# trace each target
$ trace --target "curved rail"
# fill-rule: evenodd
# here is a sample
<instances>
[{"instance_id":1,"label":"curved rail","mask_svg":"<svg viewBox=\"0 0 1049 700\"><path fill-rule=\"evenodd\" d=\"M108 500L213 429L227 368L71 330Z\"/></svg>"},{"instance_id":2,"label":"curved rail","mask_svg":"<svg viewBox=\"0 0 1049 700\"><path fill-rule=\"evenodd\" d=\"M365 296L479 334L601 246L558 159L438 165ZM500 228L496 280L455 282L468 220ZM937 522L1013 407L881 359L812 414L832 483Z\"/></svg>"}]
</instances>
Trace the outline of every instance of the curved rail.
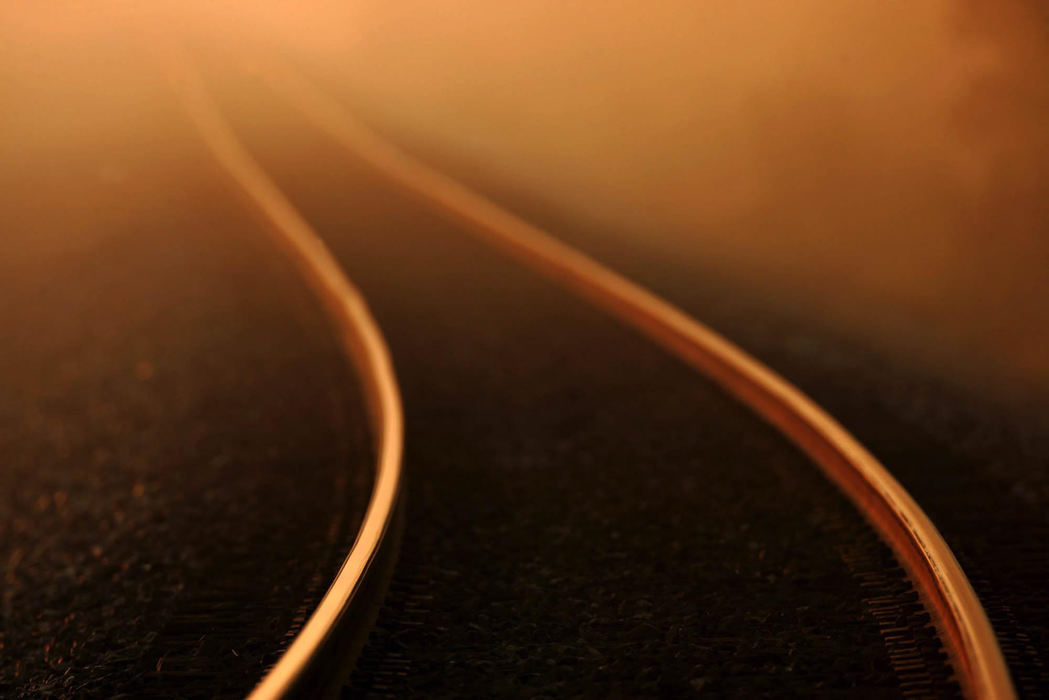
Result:
<instances>
[{"instance_id":1,"label":"curved rail","mask_svg":"<svg viewBox=\"0 0 1049 700\"><path fill-rule=\"evenodd\" d=\"M348 280L329 250L238 140L207 91L190 61L176 49L172 49L169 63L171 79L193 121L217 161L271 225L271 233L323 303L344 348L350 355L363 383L377 458L374 486L356 541L327 592L284 654L249 696L257 700L284 697L299 686L308 668L331 638L375 561L396 509L400 484L403 443L403 412L395 374L385 341L360 292Z\"/></svg>"},{"instance_id":2,"label":"curved rail","mask_svg":"<svg viewBox=\"0 0 1049 700\"><path fill-rule=\"evenodd\" d=\"M737 346L666 301L504 209L382 139L338 103L290 68L267 63L260 74L279 94L350 153L438 211L465 226L469 231L572 289L713 379L802 449L853 502L894 550L933 612L963 688L973 698L1008 698L1016 696L1007 667L987 616L955 556L929 518L887 469L838 423L798 389Z\"/></svg>"}]
</instances>

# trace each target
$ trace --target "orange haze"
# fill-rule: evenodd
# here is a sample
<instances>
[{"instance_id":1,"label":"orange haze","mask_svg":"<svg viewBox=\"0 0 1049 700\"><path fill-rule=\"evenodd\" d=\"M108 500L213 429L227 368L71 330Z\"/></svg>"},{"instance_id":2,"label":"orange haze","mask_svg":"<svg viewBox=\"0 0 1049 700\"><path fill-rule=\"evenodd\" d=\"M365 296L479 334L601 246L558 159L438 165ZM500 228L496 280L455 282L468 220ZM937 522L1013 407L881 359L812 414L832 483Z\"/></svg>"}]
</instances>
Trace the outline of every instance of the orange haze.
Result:
<instances>
[{"instance_id":1,"label":"orange haze","mask_svg":"<svg viewBox=\"0 0 1049 700\"><path fill-rule=\"evenodd\" d=\"M271 2L189 3L25 3L0 9L0 88L22 87L21 108L3 118L10 129L35 130L33 105L50 109L90 94L122 104L120 70L92 77L90 55L163 29L188 28L224 42L267 41L329 73L364 114L388 130L431 142L499 182L534 193L549 205L602 225L607 233L660 249L762 293L818 310L824 320L889 350L929 363L981 368L984 378L1049 386L1049 196L1049 15L1020 1L747 1L383 0ZM63 76L57 88L26 88L25 68L47 72ZM127 125L126 111L98 109L114 128Z\"/></svg>"}]
</instances>

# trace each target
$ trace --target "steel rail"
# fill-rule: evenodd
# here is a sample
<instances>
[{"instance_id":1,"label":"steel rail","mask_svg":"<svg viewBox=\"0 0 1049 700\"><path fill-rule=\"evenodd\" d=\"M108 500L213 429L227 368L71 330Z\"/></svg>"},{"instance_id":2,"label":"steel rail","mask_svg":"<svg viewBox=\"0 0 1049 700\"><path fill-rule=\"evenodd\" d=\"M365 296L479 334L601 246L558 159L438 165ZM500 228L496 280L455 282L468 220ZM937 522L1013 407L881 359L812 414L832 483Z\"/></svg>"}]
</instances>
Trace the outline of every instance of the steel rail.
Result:
<instances>
[{"instance_id":1,"label":"steel rail","mask_svg":"<svg viewBox=\"0 0 1049 700\"><path fill-rule=\"evenodd\" d=\"M374 563L396 510L400 485L403 444L403 411L394 369L384 338L361 293L350 282L326 246L236 137L189 58L179 48L171 48L168 62L170 78L191 119L220 166L239 187L270 226L270 232L322 302L344 348L362 380L377 460L373 488L357 538L329 589L283 655L251 692L253 700L285 697L302 686L307 671L330 642Z\"/></svg>"},{"instance_id":2,"label":"steel rail","mask_svg":"<svg viewBox=\"0 0 1049 700\"><path fill-rule=\"evenodd\" d=\"M578 251L383 139L334 99L297 72L282 64L264 61L258 74L287 102L359 160L488 243L494 245L588 299L718 383L803 450L849 498L894 551L930 608L965 693L974 698L1015 698L1010 675L986 613L951 549L923 510L883 465L833 418L796 387L725 338L660 297Z\"/></svg>"}]
</instances>

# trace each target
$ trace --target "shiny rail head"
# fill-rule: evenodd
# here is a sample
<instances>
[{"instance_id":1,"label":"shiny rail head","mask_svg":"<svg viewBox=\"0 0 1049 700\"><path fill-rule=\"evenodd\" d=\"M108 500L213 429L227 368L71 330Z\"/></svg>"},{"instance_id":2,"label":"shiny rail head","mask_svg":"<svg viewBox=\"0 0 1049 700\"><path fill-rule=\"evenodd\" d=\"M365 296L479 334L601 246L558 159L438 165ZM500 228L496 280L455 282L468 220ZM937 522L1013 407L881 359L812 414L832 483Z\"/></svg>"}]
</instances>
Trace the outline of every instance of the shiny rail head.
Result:
<instances>
[{"instance_id":1,"label":"shiny rail head","mask_svg":"<svg viewBox=\"0 0 1049 700\"><path fill-rule=\"evenodd\" d=\"M403 446L403 411L393 363L380 329L360 292L352 285L323 242L238 139L206 87L193 62L180 47L173 46L165 56L171 82L182 101L191 120L219 164L259 212L268 220L274 241L294 263L326 310L351 364L361 378L370 414L377 458L373 490L356 541L330 587L285 653L255 688L250 697L258 700L310 694L312 688L324 687L333 664L344 649L344 622L361 614L362 598L382 556L399 500Z\"/></svg>"},{"instance_id":2,"label":"shiny rail head","mask_svg":"<svg viewBox=\"0 0 1049 700\"><path fill-rule=\"evenodd\" d=\"M352 155L478 237L567 286L704 373L800 447L849 498L895 552L933 614L964 689L971 698L1015 698L1011 678L986 613L947 543L925 513L888 471L851 434L797 388L731 342L656 295L419 160L379 136L342 105L297 72L282 64L262 61L257 74L277 93Z\"/></svg>"}]
</instances>

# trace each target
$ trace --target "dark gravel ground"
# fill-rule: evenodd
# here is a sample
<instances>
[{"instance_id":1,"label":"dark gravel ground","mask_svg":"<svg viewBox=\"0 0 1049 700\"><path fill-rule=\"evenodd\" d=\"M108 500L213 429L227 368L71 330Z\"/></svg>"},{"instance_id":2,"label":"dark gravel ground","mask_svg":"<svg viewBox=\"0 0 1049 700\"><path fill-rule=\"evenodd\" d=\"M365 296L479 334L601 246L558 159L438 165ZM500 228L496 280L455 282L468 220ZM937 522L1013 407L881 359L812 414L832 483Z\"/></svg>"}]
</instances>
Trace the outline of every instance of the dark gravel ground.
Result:
<instances>
[{"instance_id":1,"label":"dark gravel ground","mask_svg":"<svg viewBox=\"0 0 1049 700\"><path fill-rule=\"evenodd\" d=\"M7 162L0 191L4 225L0 254L0 456L0 562L4 576L0 631L0 694L9 697L242 696L253 687L327 587L354 536L370 486L371 457L355 383L317 305L222 181L186 122L154 73L152 86L142 85L142 99L156 101L154 125L168 136L168 150L131 149L123 142L92 144L85 155L43 150Z\"/></svg>"},{"instance_id":2,"label":"dark gravel ground","mask_svg":"<svg viewBox=\"0 0 1049 700\"><path fill-rule=\"evenodd\" d=\"M589 223L543 204L536 195L487 180L483 174L450 154L422 150L430 159L442 163L498 202L663 296L720 332L793 382L836 418L888 467L932 518L956 554L988 613L1019 691L1026 697L1049 696L1049 565L1049 420L1049 400L1034 392L1024 394L988 383L986 368L972 367L964 377L953 371L932 372L907 357L878 352L818 320L818 314L762 292L761 287L703 267L701 263L645 246L643 232L632 239L610 235Z\"/></svg>"},{"instance_id":3,"label":"dark gravel ground","mask_svg":"<svg viewBox=\"0 0 1049 700\"><path fill-rule=\"evenodd\" d=\"M347 690L350 695L662 695L704 691L726 694L810 694L830 691L888 695L910 692L955 693L943 652L913 591L887 550L849 505L793 447L698 375L587 305L443 223L348 159L262 89L213 79L235 124L262 161L331 246L370 302L388 338L402 383L408 422L406 531L390 594Z\"/></svg>"},{"instance_id":4,"label":"dark gravel ground","mask_svg":"<svg viewBox=\"0 0 1049 700\"><path fill-rule=\"evenodd\" d=\"M254 150L325 238L368 297L389 340L404 391L408 423L406 530L389 592L346 695L678 695L699 691L745 695L954 695L958 691L924 610L888 550L805 457L701 377L544 279L502 258L375 179L263 90L219 78L224 104ZM141 90L166 141L160 150L97 142L82 158L45 149L0 171L5 234L0 244L0 379L2 623L0 627L0 695L243 695L274 660L328 584L354 535L369 487L370 455L353 380L318 308L226 187L156 75ZM1049 434L1033 412L1016 412L827 333L801 312L708 280L686 264L620 245L518 194L492 189L499 198L692 311L786 375L841 420L893 470L941 527L987 606L1021 690L1032 697L1048 686L1049 610L1045 596Z\"/></svg>"},{"instance_id":5,"label":"dark gravel ground","mask_svg":"<svg viewBox=\"0 0 1049 700\"><path fill-rule=\"evenodd\" d=\"M980 381L978 367L965 377L919 369L909 359L876 352L812 319L813 314L699 268L697 264L611 238L583 223L551 211L523 193L492 187L492 195L616 269L649 287L715 328L793 382L833 415L887 466L928 513L958 557L986 609L1021 694L1032 698L1049 694L1049 541L1049 402L1033 394L1017 399L994 394Z\"/></svg>"}]
</instances>

